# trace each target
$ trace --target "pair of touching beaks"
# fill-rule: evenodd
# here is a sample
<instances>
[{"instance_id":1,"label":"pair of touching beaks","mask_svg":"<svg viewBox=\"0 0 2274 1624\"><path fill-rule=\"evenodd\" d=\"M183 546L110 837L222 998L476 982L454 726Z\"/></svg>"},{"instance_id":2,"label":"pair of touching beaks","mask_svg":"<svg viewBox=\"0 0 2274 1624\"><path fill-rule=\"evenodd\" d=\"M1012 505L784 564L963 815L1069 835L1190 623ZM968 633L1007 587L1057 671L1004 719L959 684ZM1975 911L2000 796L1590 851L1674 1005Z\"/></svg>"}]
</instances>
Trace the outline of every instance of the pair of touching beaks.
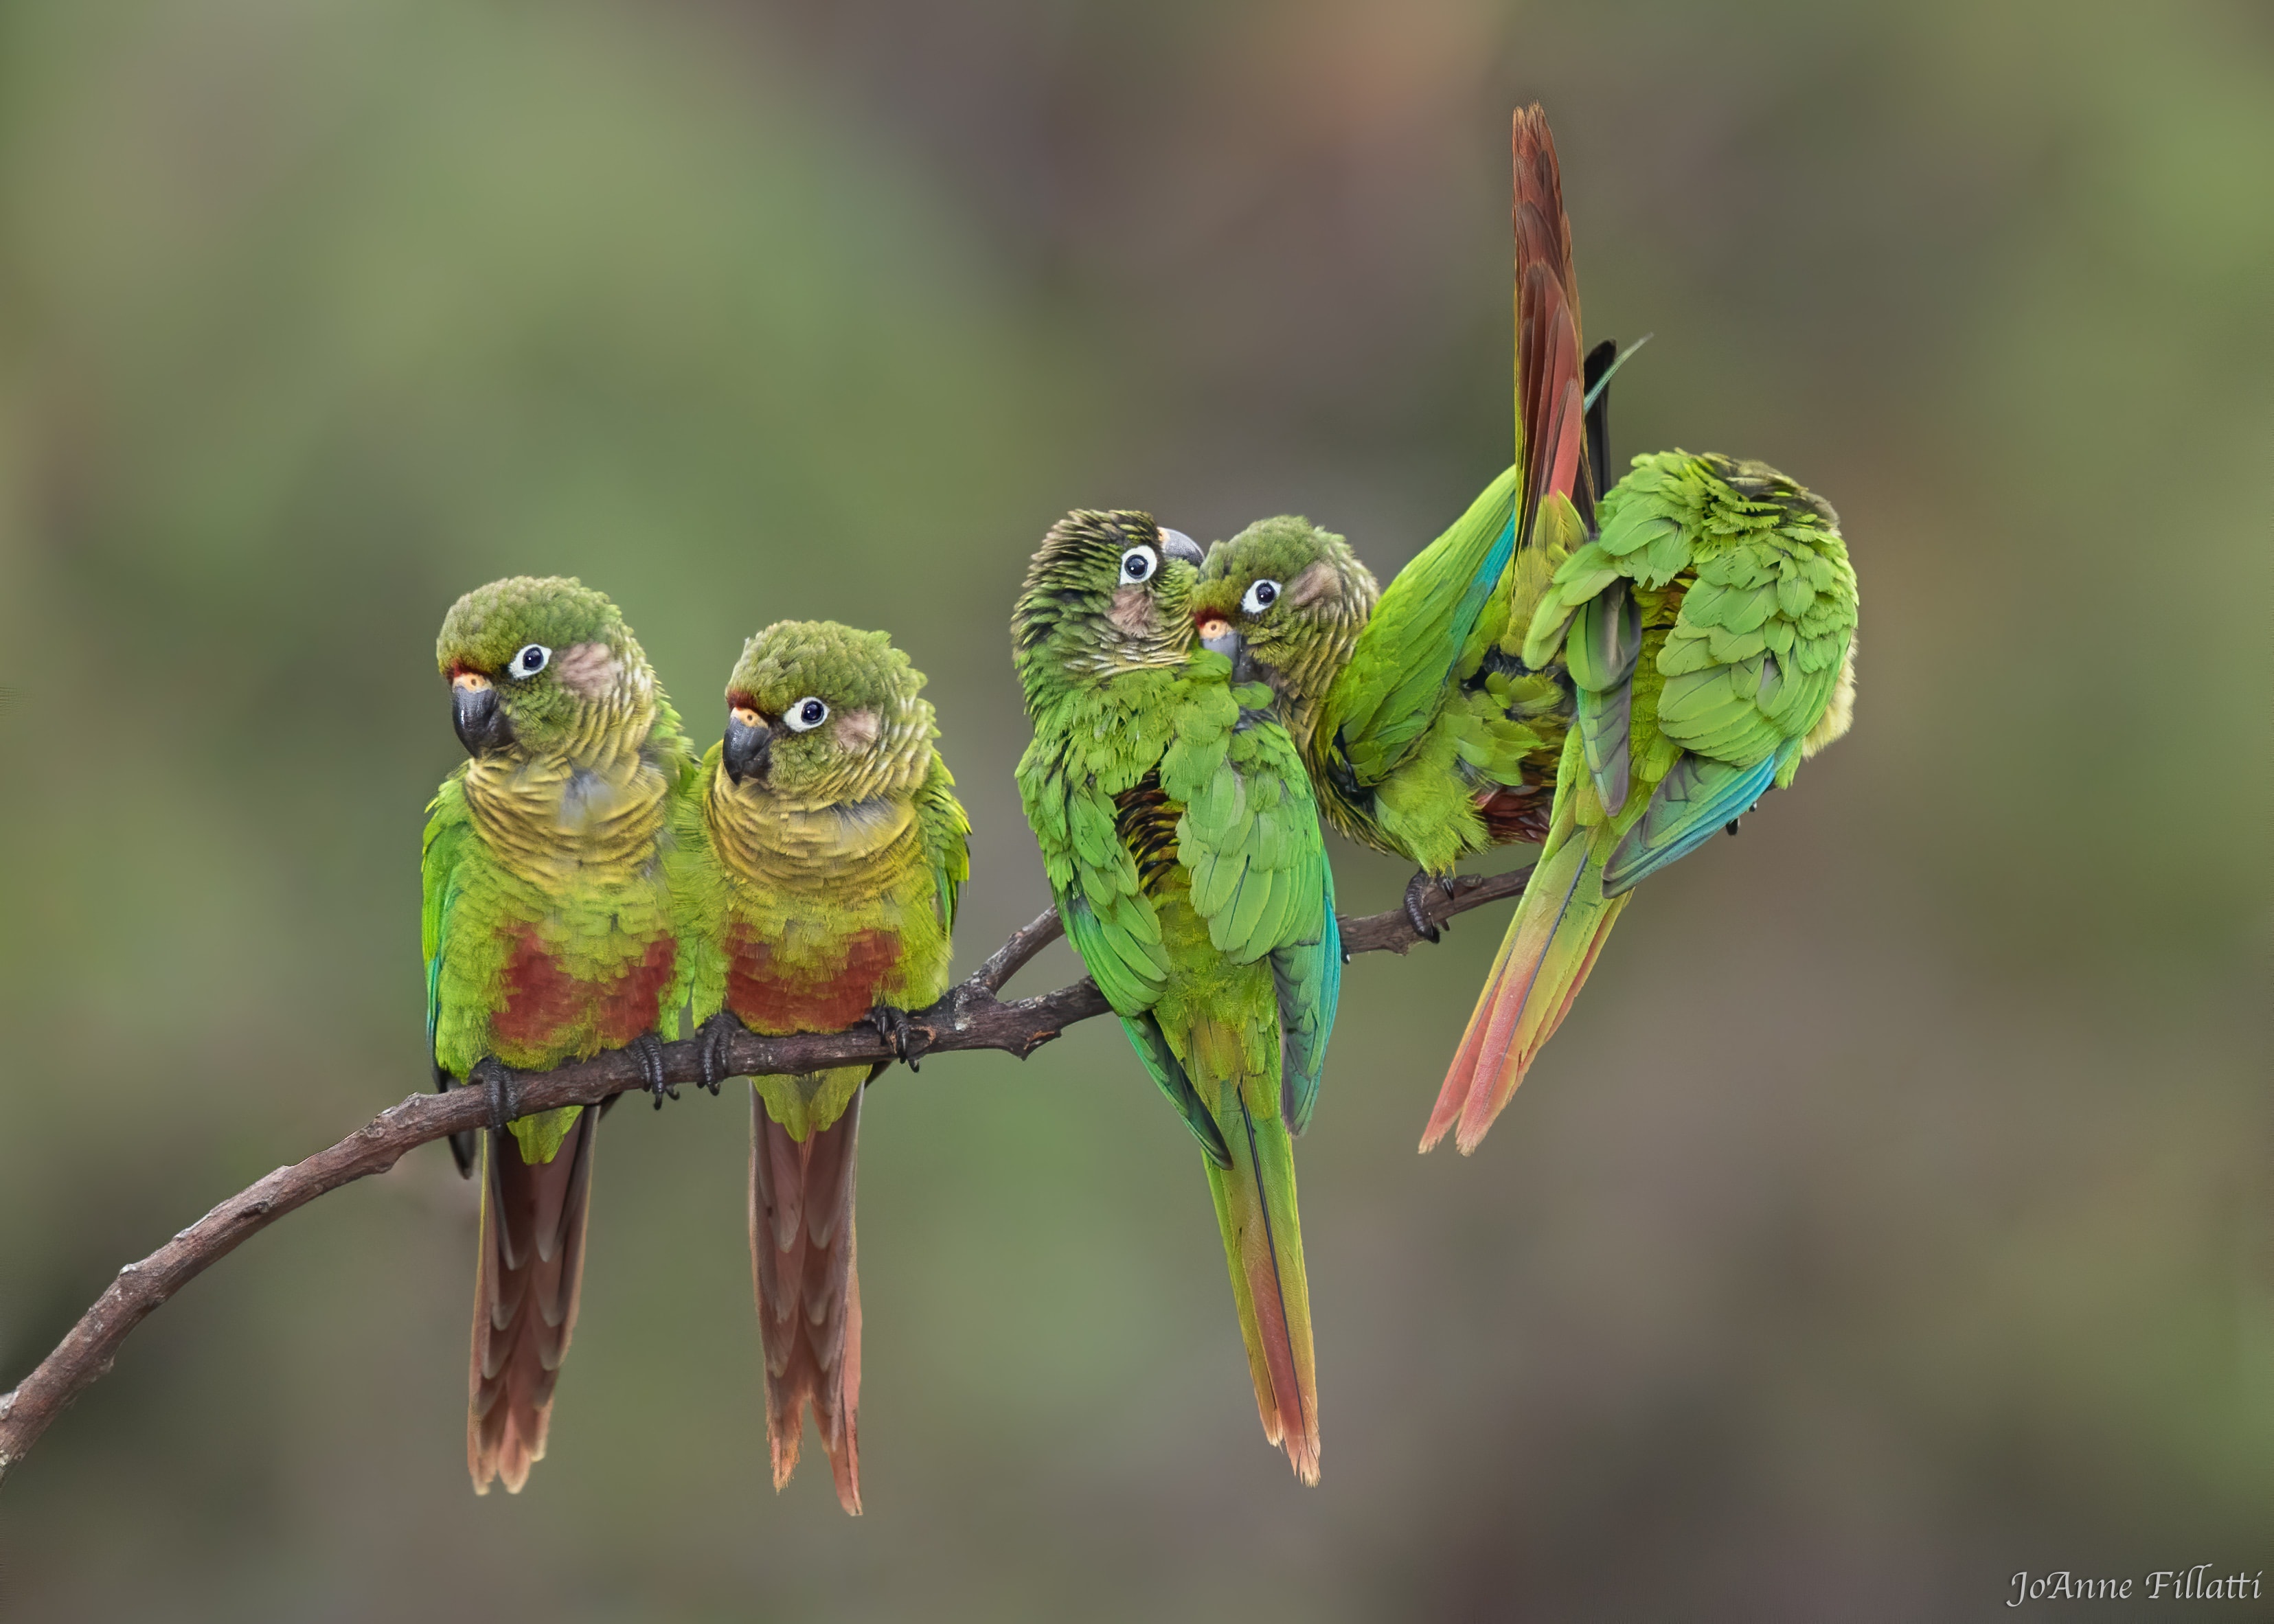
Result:
<instances>
[{"instance_id":1,"label":"pair of touching beaks","mask_svg":"<svg viewBox=\"0 0 2274 1624\"><path fill-rule=\"evenodd\" d=\"M1201 647L1238 661L1242 646L1239 633L1228 618L1210 613L1194 622ZM1165 556L1181 559L1198 568L1205 562L1205 553L1186 534L1163 526L1159 530L1162 552Z\"/></svg>"},{"instance_id":2,"label":"pair of touching beaks","mask_svg":"<svg viewBox=\"0 0 2274 1624\"><path fill-rule=\"evenodd\" d=\"M1239 634L1227 619L1211 614L1195 623L1202 647L1236 660L1241 646ZM1162 555L1180 560L1199 569L1205 562L1205 553L1187 534L1167 527L1156 527Z\"/></svg>"}]
</instances>

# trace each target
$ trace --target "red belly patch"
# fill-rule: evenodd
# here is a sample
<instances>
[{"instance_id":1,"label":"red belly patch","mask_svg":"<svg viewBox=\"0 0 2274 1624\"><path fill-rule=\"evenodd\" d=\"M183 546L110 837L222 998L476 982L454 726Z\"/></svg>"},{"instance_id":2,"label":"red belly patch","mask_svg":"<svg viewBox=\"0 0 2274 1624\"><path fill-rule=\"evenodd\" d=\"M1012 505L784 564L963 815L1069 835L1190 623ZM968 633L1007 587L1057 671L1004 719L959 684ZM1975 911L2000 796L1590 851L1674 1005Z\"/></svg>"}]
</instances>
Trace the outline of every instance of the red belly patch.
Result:
<instances>
[{"instance_id":1,"label":"red belly patch","mask_svg":"<svg viewBox=\"0 0 2274 1624\"><path fill-rule=\"evenodd\" d=\"M1538 787L1499 787L1493 793L1478 796L1477 806L1495 843L1522 842L1544 843L1549 832L1553 806L1552 786Z\"/></svg>"},{"instance_id":2,"label":"red belly patch","mask_svg":"<svg viewBox=\"0 0 2274 1624\"><path fill-rule=\"evenodd\" d=\"M730 943L726 995L727 1007L754 1031L779 1034L801 1032L837 1032L849 1027L874 1008L877 989L895 967L900 951L896 933L876 929L850 936L842 969L817 977L810 971L777 963L772 948L744 929L736 931Z\"/></svg>"},{"instance_id":3,"label":"red belly patch","mask_svg":"<svg viewBox=\"0 0 2274 1624\"><path fill-rule=\"evenodd\" d=\"M504 969L505 1006L492 1018L496 1037L520 1048L542 1048L581 1033L589 1025L601 1047L621 1047L659 1024L659 1004L675 968L675 943L666 936L648 943L643 959L627 965L618 977L588 981L568 974L540 946L534 929L519 934Z\"/></svg>"}]
</instances>

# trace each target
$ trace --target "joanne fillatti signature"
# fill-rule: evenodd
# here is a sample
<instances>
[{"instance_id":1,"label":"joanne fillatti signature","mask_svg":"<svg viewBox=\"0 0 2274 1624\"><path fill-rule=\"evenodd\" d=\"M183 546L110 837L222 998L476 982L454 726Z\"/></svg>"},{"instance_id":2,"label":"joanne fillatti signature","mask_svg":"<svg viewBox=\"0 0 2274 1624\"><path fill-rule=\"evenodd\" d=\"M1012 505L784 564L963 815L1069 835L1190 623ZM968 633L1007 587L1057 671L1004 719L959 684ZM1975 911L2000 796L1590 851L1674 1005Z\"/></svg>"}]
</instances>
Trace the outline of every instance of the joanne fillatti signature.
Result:
<instances>
[{"instance_id":1,"label":"joanne fillatti signature","mask_svg":"<svg viewBox=\"0 0 2274 1624\"><path fill-rule=\"evenodd\" d=\"M2206 1563L2184 1570L2157 1570L2137 1579L2082 1576L2067 1569L2032 1575L2024 1570L2012 1575L2013 1592L2005 1604L2011 1608L2040 1600L2101 1599L2180 1599L2209 1601L2260 1598L2264 1570L2214 1577L2212 1565Z\"/></svg>"}]
</instances>

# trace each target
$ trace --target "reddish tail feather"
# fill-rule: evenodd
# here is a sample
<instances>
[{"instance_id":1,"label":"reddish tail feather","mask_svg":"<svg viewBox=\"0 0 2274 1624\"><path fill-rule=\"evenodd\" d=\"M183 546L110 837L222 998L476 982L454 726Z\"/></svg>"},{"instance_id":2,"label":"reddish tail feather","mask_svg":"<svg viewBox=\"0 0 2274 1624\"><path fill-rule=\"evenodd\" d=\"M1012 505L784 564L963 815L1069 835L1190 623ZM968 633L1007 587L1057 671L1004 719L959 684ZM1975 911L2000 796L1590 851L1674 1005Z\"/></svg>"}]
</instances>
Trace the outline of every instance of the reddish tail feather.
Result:
<instances>
[{"instance_id":1,"label":"reddish tail feather","mask_svg":"<svg viewBox=\"0 0 2274 1624\"><path fill-rule=\"evenodd\" d=\"M511 1132L493 1131L486 1135L482 1212L470 1377L467 1459L476 1492L486 1494L493 1481L501 1479L508 1492L519 1492L533 1463L543 1457L555 1382L574 1329L579 1298L598 1111L583 1109L552 1162L533 1167L525 1163Z\"/></svg>"},{"instance_id":2,"label":"reddish tail feather","mask_svg":"<svg viewBox=\"0 0 2274 1624\"><path fill-rule=\"evenodd\" d=\"M1514 179L1513 227L1516 241L1517 400L1525 474L1517 544L1525 544L1541 504L1552 493L1572 499L1585 524L1593 527L1593 485L1585 470L1585 393L1580 312L1569 224L1562 203L1555 145L1545 113L1536 102L1515 114L1512 131Z\"/></svg>"},{"instance_id":3,"label":"reddish tail feather","mask_svg":"<svg viewBox=\"0 0 2274 1624\"><path fill-rule=\"evenodd\" d=\"M749 1222L756 1293L765 1361L769 1435L776 1488L787 1484L799 1458L805 1408L810 1407L828 1456L840 1503L848 1514L860 1515L857 1440L861 1323L855 1237L855 1154L862 1094L859 1090L836 1124L798 1141L767 1115L754 1089Z\"/></svg>"}]
</instances>

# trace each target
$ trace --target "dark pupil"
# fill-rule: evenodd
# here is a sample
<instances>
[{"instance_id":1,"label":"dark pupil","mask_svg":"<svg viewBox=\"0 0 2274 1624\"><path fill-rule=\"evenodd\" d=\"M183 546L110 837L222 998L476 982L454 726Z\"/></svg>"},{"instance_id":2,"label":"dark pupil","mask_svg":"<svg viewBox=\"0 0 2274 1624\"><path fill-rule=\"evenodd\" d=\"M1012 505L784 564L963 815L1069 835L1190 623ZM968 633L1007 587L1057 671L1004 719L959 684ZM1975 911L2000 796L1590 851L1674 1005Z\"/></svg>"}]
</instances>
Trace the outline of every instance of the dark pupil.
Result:
<instances>
[{"instance_id":1,"label":"dark pupil","mask_svg":"<svg viewBox=\"0 0 2274 1624\"><path fill-rule=\"evenodd\" d=\"M534 648L524 650L521 661L523 667L527 670L534 670L538 665L539 656Z\"/></svg>"},{"instance_id":2,"label":"dark pupil","mask_svg":"<svg viewBox=\"0 0 2274 1624\"><path fill-rule=\"evenodd\" d=\"M809 724L817 724L821 718L821 705L817 702L809 702L802 710L802 718Z\"/></svg>"},{"instance_id":3,"label":"dark pupil","mask_svg":"<svg viewBox=\"0 0 2274 1624\"><path fill-rule=\"evenodd\" d=\"M1267 605L1275 601L1277 595L1276 589L1269 583L1259 583L1257 590L1257 597L1259 603Z\"/></svg>"},{"instance_id":4,"label":"dark pupil","mask_svg":"<svg viewBox=\"0 0 2274 1624\"><path fill-rule=\"evenodd\" d=\"M1146 561L1141 556L1133 556L1125 566L1126 573L1133 579L1141 579L1145 572Z\"/></svg>"}]
</instances>

